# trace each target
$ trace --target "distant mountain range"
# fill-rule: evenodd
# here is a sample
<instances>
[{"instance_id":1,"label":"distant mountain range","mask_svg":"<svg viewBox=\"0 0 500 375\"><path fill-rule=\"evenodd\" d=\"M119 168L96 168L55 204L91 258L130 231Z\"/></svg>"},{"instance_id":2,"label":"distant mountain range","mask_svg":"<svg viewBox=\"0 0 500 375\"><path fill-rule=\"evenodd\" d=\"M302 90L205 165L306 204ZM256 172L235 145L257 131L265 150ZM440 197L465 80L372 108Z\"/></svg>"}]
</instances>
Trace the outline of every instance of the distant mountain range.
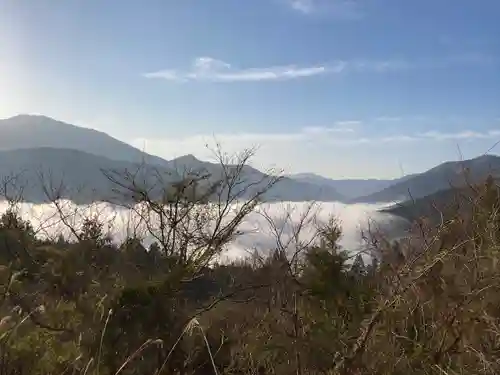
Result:
<instances>
[{"instance_id":1,"label":"distant mountain range","mask_svg":"<svg viewBox=\"0 0 500 375\"><path fill-rule=\"evenodd\" d=\"M30 149L47 147L52 148L72 149L114 160L138 163L144 161L149 164L165 165L166 161L162 158L145 153L104 133L91 129L68 124L45 116L20 115L7 119L0 120L0 150Z\"/></svg>"},{"instance_id":2,"label":"distant mountain range","mask_svg":"<svg viewBox=\"0 0 500 375\"><path fill-rule=\"evenodd\" d=\"M125 161L118 161L72 149L63 149L43 147L35 148L0 151L0 181L10 180L12 183L7 184L7 194L14 197L21 193L24 200L32 202L43 202L48 199L47 192L51 196L57 189L61 193L61 197L70 199L77 203L89 203L93 201L100 201L112 198L112 188L115 187L105 175L102 170L117 171L135 171L139 170L139 164ZM50 190L45 192L44 187Z\"/></svg>"},{"instance_id":3,"label":"distant mountain range","mask_svg":"<svg viewBox=\"0 0 500 375\"><path fill-rule=\"evenodd\" d=\"M397 179L388 180L380 179L345 179L341 180L331 179L312 173L301 173L299 174L289 175L289 177L299 181L305 182L320 186L328 186L334 188L348 200L354 200L359 197L369 196L399 182L404 181L412 176L407 176Z\"/></svg>"},{"instance_id":4,"label":"distant mountain range","mask_svg":"<svg viewBox=\"0 0 500 375\"><path fill-rule=\"evenodd\" d=\"M141 177L145 182L149 181L148 173L153 171L161 173L165 178L164 183L169 184L179 179L184 170L198 170L207 172L217 178L223 171L218 164L201 161L192 155L186 155L173 160L166 160L139 150L102 132L65 123L43 116L20 115L0 121L0 176L2 180L14 174L18 175L18 183L24 187L23 195L25 200L37 202L45 200L40 189L40 172L56 184L62 180L66 188L64 197L80 202L106 199L112 186L101 170L129 171L138 169L139 165L143 165ZM448 189L453 186L458 187L465 185L464 170L469 170L468 181L474 183L482 181L490 174L500 176L500 156L485 155L474 159L444 163L425 172L391 180L363 179L336 180L309 173L286 176L262 198L269 201L338 201L348 203L391 203L423 198ZM247 165L243 171L248 182L266 179L267 175Z\"/></svg>"},{"instance_id":5,"label":"distant mountain range","mask_svg":"<svg viewBox=\"0 0 500 375\"><path fill-rule=\"evenodd\" d=\"M411 176L395 183L375 193L365 196L357 198L353 201L360 203L389 202L399 202L418 199L452 188L458 188L468 184L474 184L484 181L488 175L496 176L500 175L500 157L493 155L485 155L472 159L454 162L446 162L423 173Z\"/></svg>"},{"instance_id":6,"label":"distant mountain range","mask_svg":"<svg viewBox=\"0 0 500 375\"><path fill-rule=\"evenodd\" d=\"M68 124L43 116L20 115L9 119L0 120L0 177L3 181L13 175L17 175L17 185L23 187L23 198L28 201L39 202L44 200L44 195L40 188L40 172L55 185L63 182L65 187L65 197L79 202L79 203L105 199L110 195L111 185L102 170L135 171L142 165L143 180L148 181L153 177L153 171L160 172L167 184L179 179L184 171L202 171L217 177L221 175L223 169L217 164L201 161L190 155L168 161L156 156L145 153L104 133ZM309 200L328 201L341 201L345 198L331 187L315 185L283 177L263 198L269 201L305 201ZM244 174L249 183L261 180L268 181L265 174L249 166L245 166Z\"/></svg>"}]
</instances>

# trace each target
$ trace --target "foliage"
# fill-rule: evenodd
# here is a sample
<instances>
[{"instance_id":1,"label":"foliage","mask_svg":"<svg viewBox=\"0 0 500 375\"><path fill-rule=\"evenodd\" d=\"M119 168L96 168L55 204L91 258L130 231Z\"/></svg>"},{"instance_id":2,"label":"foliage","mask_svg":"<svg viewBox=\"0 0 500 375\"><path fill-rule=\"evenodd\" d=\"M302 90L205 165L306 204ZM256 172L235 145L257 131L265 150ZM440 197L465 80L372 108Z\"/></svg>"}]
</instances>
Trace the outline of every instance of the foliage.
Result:
<instances>
[{"instance_id":1,"label":"foliage","mask_svg":"<svg viewBox=\"0 0 500 375\"><path fill-rule=\"evenodd\" d=\"M419 221L408 238L394 245L373 233L370 253L353 257L349 251L340 247L341 228L335 220L319 227L313 240L303 240L301 231L309 220L305 217L293 228L291 240L284 239L279 225L290 225L291 215L286 216L281 224L272 223L277 245L265 256L257 254L247 261L221 265L218 257L239 234L238 225L258 204L259 192L233 212L237 199L227 193L242 185L235 174L244 168L228 167L224 180L215 182L203 177L186 196L183 186L192 184L193 176L173 189L169 187L162 202L149 197L146 189L131 178L126 178L130 190L141 205L137 210L155 242L146 250L138 233L133 233L120 244L114 243L106 233L105 224L96 217L87 217L80 228L70 227L73 238L39 239L33 226L19 217L14 205L0 219L0 374L184 374L496 374L500 372L500 274L499 270L500 220L500 191L491 178L482 185L472 187L467 202L455 210L449 210L437 226ZM53 201L64 225L71 226L58 201ZM216 205L203 192L220 197ZM160 219L160 227L154 226L150 214Z\"/></svg>"}]
</instances>

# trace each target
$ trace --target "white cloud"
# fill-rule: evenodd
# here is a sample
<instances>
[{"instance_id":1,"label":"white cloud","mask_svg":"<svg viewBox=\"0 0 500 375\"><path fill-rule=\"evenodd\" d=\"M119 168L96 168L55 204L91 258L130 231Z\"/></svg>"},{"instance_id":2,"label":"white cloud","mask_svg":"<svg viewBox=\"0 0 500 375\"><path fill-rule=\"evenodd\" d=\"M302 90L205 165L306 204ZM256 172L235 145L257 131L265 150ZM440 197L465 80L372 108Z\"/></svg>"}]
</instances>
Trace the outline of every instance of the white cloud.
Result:
<instances>
[{"instance_id":1,"label":"white cloud","mask_svg":"<svg viewBox=\"0 0 500 375\"><path fill-rule=\"evenodd\" d=\"M392 136L382 137L380 140L381 143L394 142L410 142L418 140L419 139L415 137L410 135L396 135Z\"/></svg>"},{"instance_id":2,"label":"white cloud","mask_svg":"<svg viewBox=\"0 0 500 375\"><path fill-rule=\"evenodd\" d=\"M239 69L232 67L229 63L209 57L199 57L192 63L191 70L186 72L175 70L164 70L143 74L147 78L159 78L172 81L201 81L224 82L241 82L264 81L273 81L288 80L309 77L330 73L339 73L343 71L345 67L344 62L338 62L328 65L320 65L301 67L296 65L278 66L263 68L255 68Z\"/></svg>"},{"instance_id":3,"label":"white cloud","mask_svg":"<svg viewBox=\"0 0 500 375\"><path fill-rule=\"evenodd\" d=\"M456 65L473 66L481 66L487 63L490 64L496 61L488 56L477 55L473 56L465 55L458 55L445 58L429 58L417 60L354 60L348 61L338 60L326 63L304 66L300 66L296 64L258 68L238 68L224 61L209 57L199 57L192 62L190 69L186 71L173 69L168 69L142 74L145 78L184 82L192 81L215 82L250 82L283 81L329 74L336 74L354 72L363 73L361 72L385 73L396 71L404 71L414 69L440 69ZM396 117L385 119L395 121Z\"/></svg>"},{"instance_id":4,"label":"white cloud","mask_svg":"<svg viewBox=\"0 0 500 375\"><path fill-rule=\"evenodd\" d=\"M342 124L336 123L335 126L331 127L312 126L303 128L302 131L303 134L311 134L316 135L338 133L336 134L345 133L351 133L355 132L354 125L356 124Z\"/></svg>"},{"instance_id":5,"label":"white cloud","mask_svg":"<svg viewBox=\"0 0 500 375\"><path fill-rule=\"evenodd\" d=\"M500 130L491 130L488 132L489 136L500 136Z\"/></svg>"},{"instance_id":6,"label":"white cloud","mask_svg":"<svg viewBox=\"0 0 500 375\"><path fill-rule=\"evenodd\" d=\"M492 130L485 132L480 132L468 130L461 131L452 133L444 133L437 131L430 131L420 134L421 137L425 139L442 140L459 140L476 139L480 139L489 138L497 132L496 130Z\"/></svg>"},{"instance_id":7,"label":"white cloud","mask_svg":"<svg viewBox=\"0 0 500 375\"><path fill-rule=\"evenodd\" d=\"M171 158L190 153L207 156L211 153L206 149L206 145L212 145L216 142L225 145L229 145L229 152L233 152L240 151L245 148L270 144L276 146L282 144L289 145L311 141L318 141L335 140L340 143L343 142L350 142L357 139L350 134L356 131L350 128L335 126L310 126L302 128L295 132L271 133L228 133L208 135L209 134L200 134L174 139L148 139L140 138L136 139L131 142L134 146L144 148L145 144L147 152L156 153L161 150L169 150L174 152L167 156L162 154L163 157ZM346 139L346 135L352 136ZM151 151L147 150L151 146Z\"/></svg>"},{"instance_id":8,"label":"white cloud","mask_svg":"<svg viewBox=\"0 0 500 375\"><path fill-rule=\"evenodd\" d=\"M271 168L282 170L286 173L311 172L338 178L366 178L370 177L385 178L400 176L399 160L409 153L418 152L425 148L430 150L422 160L412 158L410 163L414 166L413 172L432 167L432 155L435 151L434 143L440 142L439 150L448 154L450 159L456 155L456 142L465 148L470 147L471 158L480 150L486 150L494 140L500 136L500 128L482 131L461 131L447 133L435 131L423 133L389 133L388 131L366 132L359 128L347 130L335 124L328 126L310 126L290 132L276 132L272 133L258 132L215 134L198 134L184 137L136 139L129 142L134 146L167 159L171 159L191 153L201 160L214 161L213 149L216 143L220 144L223 151L230 154L240 152L248 148L257 147L256 155L252 158L251 165L263 171Z\"/></svg>"},{"instance_id":9,"label":"white cloud","mask_svg":"<svg viewBox=\"0 0 500 375\"><path fill-rule=\"evenodd\" d=\"M415 61L404 60L390 59L385 60L355 60L350 62L350 66L354 69L358 71L373 71L378 73L382 73L390 71L395 71L408 70L417 67L419 64Z\"/></svg>"},{"instance_id":10,"label":"white cloud","mask_svg":"<svg viewBox=\"0 0 500 375\"><path fill-rule=\"evenodd\" d=\"M444 69L453 66L490 66L495 64L499 61L491 56L479 53L475 54L469 54L466 53L454 55L437 57L428 57L418 58L410 60L406 59L388 59L382 60L360 59L347 62L349 68L362 72L370 72L383 73L397 71L405 71L417 69Z\"/></svg>"},{"instance_id":11,"label":"white cloud","mask_svg":"<svg viewBox=\"0 0 500 375\"><path fill-rule=\"evenodd\" d=\"M390 143L397 144L409 142L423 142L453 140L486 139L500 135L500 130L491 130L484 132L479 132L467 130L454 133L444 133L437 131L432 131L416 134L392 134L370 137L366 135L359 134L353 129L334 126L330 127L310 126L296 132L286 133L242 133L211 135L196 135L173 139L136 139L130 142L135 146L143 148L148 152L159 155L168 159L191 153L200 158L208 158L212 156L211 151L207 149L205 145L214 145L217 141L227 152L237 152L243 149L256 146L262 148L268 148L272 155L276 156L279 150L284 150L299 149L306 144L312 145L319 149L333 145L338 146L369 145L376 146ZM164 154L167 149L168 154Z\"/></svg>"},{"instance_id":12,"label":"white cloud","mask_svg":"<svg viewBox=\"0 0 500 375\"><path fill-rule=\"evenodd\" d=\"M346 129L357 127L361 125L362 125L362 121L358 120L345 120L341 121L337 121L335 124L339 127L344 129L348 128Z\"/></svg>"},{"instance_id":13,"label":"white cloud","mask_svg":"<svg viewBox=\"0 0 500 375\"><path fill-rule=\"evenodd\" d=\"M290 0L290 5L294 10L307 14L309 14L314 11L315 7L315 5L314 0L292 0L291 2Z\"/></svg>"},{"instance_id":14,"label":"white cloud","mask_svg":"<svg viewBox=\"0 0 500 375\"><path fill-rule=\"evenodd\" d=\"M353 0L285 0L293 10L306 15L321 14L331 15L335 17L343 19L354 20L363 18L364 14L361 9L358 2Z\"/></svg>"},{"instance_id":15,"label":"white cloud","mask_svg":"<svg viewBox=\"0 0 500 375\"><path fill-rule=\"evenodd\" d=\"M326 223L333 216L339 220L342 230L342 236L339 241L346 251L356 251L363 245L361 230L376 222L379 229L385 229L396 220L402 220L379 211L383 204L355 204L349 205L336 202L326 202L314 204L310 202L278 202L276 203L262 203L256 206L254 210L246 216L238 228L241 232L241 236L236 236L235 240L228 244L224 256L231 259L249 257L255 250L264 255L276 246L277 237L267 218L272 218L274 225L279 226L282 243L293 243L292 239L299 224L304 224L300 233L300 241L311 241L317 227L313 224ZM78 206L71 202L62 202L62 211L67 214L76 228L80 227L85 217L95 216L109 224L110 229L108 233L113 241L118 244L122 243L128 236L135 235L141 239L146 247L155 241L148 229L159 228L158 218L153 214L150 218L150 228L146 227L144 221L135 210L103 203L98 203L88 206ZM55 238L60 234L68 238L74 238L72 234L68 229L58 218L60 217L53 204L42 204L20 203L17 208L22 218L30 221L40 238ZM8 203L0 201L0 214L4 213L9 207ZM207 219L209 228L215 224L213 220Z\"/></svg>"}]
</instances>

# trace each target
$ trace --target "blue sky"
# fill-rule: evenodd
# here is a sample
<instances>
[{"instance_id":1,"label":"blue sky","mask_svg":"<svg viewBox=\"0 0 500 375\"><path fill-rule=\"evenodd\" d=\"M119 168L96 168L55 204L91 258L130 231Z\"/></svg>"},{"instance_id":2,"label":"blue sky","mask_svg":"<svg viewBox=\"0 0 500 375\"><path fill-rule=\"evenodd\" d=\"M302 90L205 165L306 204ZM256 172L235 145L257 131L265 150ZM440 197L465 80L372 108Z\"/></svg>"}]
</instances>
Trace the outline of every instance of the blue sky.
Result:
<instances>
[{"instance_id":1,"label":"blue sky","mask_svg":"<svg viewBox=\"0 0 500 375\"><path fill-rule=\"evenodd\" d=\"M0 118L22 113L38 113L105 131L118 138L166 158L192 153L201 158L208 158L205 143L213 144L214 136L228 152L259 145L254 162L259 167L275 166L289 172L314 172L333 177L394 177L406 173L422 171L446 160L475 156L488 150L500 137L500 26L498 19L500 4L497 0L361 0L357 1L335 0L107 0L64 1L42 0L0 0Z\"/></svg>"}]
</instances>

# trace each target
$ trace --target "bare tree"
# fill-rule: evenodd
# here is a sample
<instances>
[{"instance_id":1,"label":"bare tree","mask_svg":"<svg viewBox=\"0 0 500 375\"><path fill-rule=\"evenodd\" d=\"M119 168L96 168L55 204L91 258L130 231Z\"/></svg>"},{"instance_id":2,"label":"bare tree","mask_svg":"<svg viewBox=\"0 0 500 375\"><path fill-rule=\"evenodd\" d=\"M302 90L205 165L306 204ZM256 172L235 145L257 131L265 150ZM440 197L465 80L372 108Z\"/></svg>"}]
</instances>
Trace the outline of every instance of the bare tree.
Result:
<instances>
[{"instance_id":1,"label":"bare tree","mask_svg":"<svg viewBox=\"0 0 500 375\"><path fill-rule=\"evenodd\" d=\"M252 175L248 162L255 150L250 149L233 156L226 155L219 148L216 152L217 164L206 164L210 167L196 170L171 171L152 168L142 165L135 171L103 171L113 184L115 197L110 201L131 210L135 214L139 225L145 228L145 234L153 238L159 245L165 256L175 258L178 265L190 266L197 270L207 266L224 252L226 246L240 234L238 227L263 199L268 191L279 181L281 177L271 174Z\"/></svg>"}]
</instances>

